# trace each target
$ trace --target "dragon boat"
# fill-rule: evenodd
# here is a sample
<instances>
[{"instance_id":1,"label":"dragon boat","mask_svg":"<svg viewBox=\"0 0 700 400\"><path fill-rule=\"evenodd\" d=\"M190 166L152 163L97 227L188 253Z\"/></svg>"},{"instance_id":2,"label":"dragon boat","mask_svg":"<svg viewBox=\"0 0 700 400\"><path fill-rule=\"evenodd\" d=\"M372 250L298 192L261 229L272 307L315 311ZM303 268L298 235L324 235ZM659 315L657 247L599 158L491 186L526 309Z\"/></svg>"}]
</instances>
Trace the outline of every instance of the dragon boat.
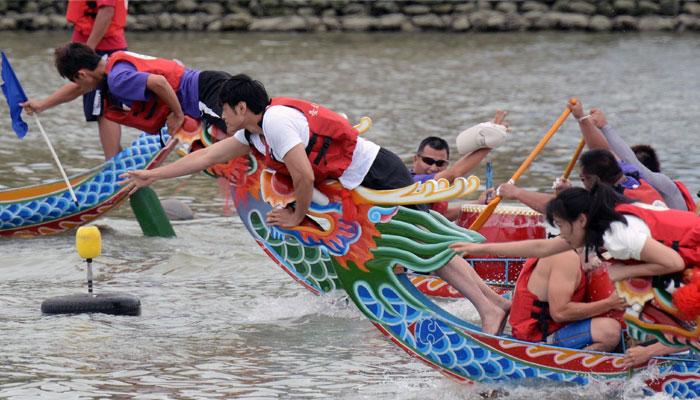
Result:
<instances>
[{"instance_id":1,"label":"dragon boat","mask_svg":"<svg viewBox=\"0 0 700 400\"><path fill-rule=\"evenodd\" d=\"M489 383L537 380L584 385L593 382L625 383L632 376L642 373L645 393L663 392L679 398L697 398L700 394L700 363L693 353L652 359L649 364L630 369L622 368L622 353L606 353L572 349L517 340L508 335L495 336L483 333L479 327L444 310L430 298L416 281L425 279L394 272L397 265L423 273L432 272L456 255L448 245L460 241L481 242L485 236L454 224L435 212L424 213L403 206L412 204L433 202L462 196L475 190L479 184L478 178L459 179L452 185L445 181L430 181L395 190L378 191L361 188L352 191L358 217L351 221L343 220L341 188L337 182L324 182L314 197L309 214L310 220L292 230L266 225L265 216L273 207L284 206L294 201L291 186L264 165L264 159L249 155L212 168L209 172L233 182L231 193L241 220L263 251L293 278L315 294L342 288L374 325L398 347L453 379ZM537 237L545 235L538 216L523 214L524 219L536 218L524 224L537 230L526 234ZM680 332L665 332L666 343L678 345L689 343L678 339ZM486 264L504 261L485 258L480 261ZM653 364L655 372L651 376L647 368ZM646 329L646 334L659 334L652 329ZM517 213L511 212L509 218L517 220ZM522 260L512 260L515 267Z\"/></svg>"},{"instance_id":2,"label":"dragon boat","mask_svg":"<svg viewBox=\"0 0 700 400\"><path fill-rule=\"evenodd\" d=\"M205 171L211 177L222 179L231 185L231 192L227 194L233 203L244 225L256 242L274 263L304 287L316 295L332 292L340 288L334 268L324 247L306 246L289 236L273 232L264 222L264 216L274 207L282 204L292 191L291 183L274 177L269 171L264 172L264 160L250 156L247 160L242 158L212 167ZM515 206L499 206L490 220L483 228L483 233L489 240L503 241L545 237L544 217L527 207ZM504 293L511 291L523 265L524 259L483 257L468 259L479 275L497 292ZM462 298L461 294L446 282L434 275L409 273L409 279L420 291L432 297L445 298ZM224 137L222 133L215 132L186 120L188 127L178 138L191 147L187 150L178 149L179 156L211 145L219 137ZM481 205L465 204L457 224L468 227L483 209ZM356 127L362 133L371 128L371 120L365 116ZM265 194L269 197L281 196L283 200L276 200L269 204L262 199ZM508 227L509 234L505 235L502 226ZM267 193L260 192L262 187L266 187ZM264 185L260 183L261 179L267 181Z\"/></svg>"},{"instance_id":3,"label":"dragon boat","mask_svg":"<svg viewBox=\"0 0 700 400\"><path fill-rule=\"evenodd\" d=\"M120 204L128 196L129 190L119 184L119 176L126 171L134 169L154 168L163 161L176 145L177 140L170 140L164 146L163 141L168 139L167 135L162 136L142 134L125 149L106 162L86 172L69 178L78 200L78 206L73 202L64 182L60 181L9 189L0 191L0 236L9 237L28 237L55 234L69 230L93 221Z\"/></svg>"}]
</instances>

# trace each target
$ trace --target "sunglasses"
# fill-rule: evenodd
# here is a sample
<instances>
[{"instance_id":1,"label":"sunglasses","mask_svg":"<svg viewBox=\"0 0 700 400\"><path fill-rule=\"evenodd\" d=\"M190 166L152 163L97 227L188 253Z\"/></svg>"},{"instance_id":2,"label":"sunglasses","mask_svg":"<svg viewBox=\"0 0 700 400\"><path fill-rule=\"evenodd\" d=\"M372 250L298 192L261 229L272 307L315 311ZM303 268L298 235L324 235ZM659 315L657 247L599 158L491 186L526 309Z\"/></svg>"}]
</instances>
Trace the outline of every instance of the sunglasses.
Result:
<instances>
[{"instance_id":1,"label":"sunglasses","mask_svg":"<svg viewBox=\"0 0 700 400\"><path fill-rule=\"evenodd\" d=\"M430 157L422 156L423 155L418 155L422 161L426 164L430 166L435 165L438 167L443 167L448 165L449 164L449 160L437 160Z\"/></svg>"}]
</instances>

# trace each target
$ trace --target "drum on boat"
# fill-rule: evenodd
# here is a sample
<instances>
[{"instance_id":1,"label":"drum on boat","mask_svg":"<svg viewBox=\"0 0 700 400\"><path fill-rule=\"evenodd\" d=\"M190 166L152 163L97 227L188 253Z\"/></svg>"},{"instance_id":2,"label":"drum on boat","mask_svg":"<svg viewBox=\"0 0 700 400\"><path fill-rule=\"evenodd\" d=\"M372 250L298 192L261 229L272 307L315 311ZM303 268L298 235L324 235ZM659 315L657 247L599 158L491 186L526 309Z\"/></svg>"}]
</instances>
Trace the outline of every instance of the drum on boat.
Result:
<instances>
[{"instance_id":1,"label":"drum on boat","mask_svg":"<svg viewBox=\"0 0 700 400\"><path fill-rule=\"evenodd\" d=\"M547 238L547 230L544 216L528 207L513 205L499 205L491 216L478 232L484 236L487 242L504 242ZM520 273L524 260L519 258L502 258L494 256L485 256L478 258L468 258L480 276L491 285L501 285L512 288ZM463 204L459 219L455 222L460 226L467 228L475 221L487 206L478 204Z\"/></svg>"}]
</instances>

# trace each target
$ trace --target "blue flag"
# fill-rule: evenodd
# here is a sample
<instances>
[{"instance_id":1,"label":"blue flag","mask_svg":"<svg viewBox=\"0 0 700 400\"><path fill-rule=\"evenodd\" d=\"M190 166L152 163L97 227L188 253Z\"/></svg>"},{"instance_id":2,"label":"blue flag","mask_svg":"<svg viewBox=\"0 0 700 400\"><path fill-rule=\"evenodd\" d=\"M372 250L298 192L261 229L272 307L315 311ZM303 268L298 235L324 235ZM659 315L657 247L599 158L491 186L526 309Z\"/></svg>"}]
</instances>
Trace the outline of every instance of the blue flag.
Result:
<instances>
[{"instance_id":1,"label":"blue flag","mask_svg":"<svg viewBox=\"0 0 700 400\"><path fill-rule=\"evenodd\" d=\"M21 140L26 134L28 130L28 125L22 120L21 116L22 108L19 104L28 100L4 52L2 52L2 60L1 75L3 83L1 86L9 107L13 130Z\"/></svg>"}]
</instances>

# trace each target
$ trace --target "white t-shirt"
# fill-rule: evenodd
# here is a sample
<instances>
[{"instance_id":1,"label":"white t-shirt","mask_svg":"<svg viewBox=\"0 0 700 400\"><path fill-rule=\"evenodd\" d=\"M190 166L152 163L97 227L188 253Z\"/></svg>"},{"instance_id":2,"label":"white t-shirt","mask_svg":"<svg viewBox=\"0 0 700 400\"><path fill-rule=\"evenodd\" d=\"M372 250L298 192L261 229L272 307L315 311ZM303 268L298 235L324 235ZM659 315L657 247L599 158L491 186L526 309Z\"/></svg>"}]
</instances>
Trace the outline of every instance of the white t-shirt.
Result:
<instances>
[{"instance_id":1,"label":"white t-shirt","mask_svg":"<svg viewBox=\"0 0 700 400\"><path fill-rule=\"evenodd\" d=\"M298 144L302 144L305 149L309 140L309 129L308 122L304 114L294 108L283 106L271 106L265 112L262 123L262 127L265 138L274 159L281 162L288 151ZM354 151L351 163L338 180L346 189L353 189L360 185L375 159L380 148L377 144L359 137ZM246 140L244 130L240 130L235 133L234 137L245 145L253 145L261 153L265 154L265 146L257 134L251 135L251 144Z\"/></svg>"},{"instance_id":2,"label":"white t-shirt","mask_svg":"<svg viewBox=\"0 0 700 400\"><path fill-rule=\"evenodd\" d=\"M628 224L626 225L618 221L612 222L606 231L603 236L604 247L611 256L616 259L623 260L633 259L640 260L641 256L641 252L646 241L651 235L650 229L642 219L631 215L623 215Z\"/></svg>"}]
</instances>

